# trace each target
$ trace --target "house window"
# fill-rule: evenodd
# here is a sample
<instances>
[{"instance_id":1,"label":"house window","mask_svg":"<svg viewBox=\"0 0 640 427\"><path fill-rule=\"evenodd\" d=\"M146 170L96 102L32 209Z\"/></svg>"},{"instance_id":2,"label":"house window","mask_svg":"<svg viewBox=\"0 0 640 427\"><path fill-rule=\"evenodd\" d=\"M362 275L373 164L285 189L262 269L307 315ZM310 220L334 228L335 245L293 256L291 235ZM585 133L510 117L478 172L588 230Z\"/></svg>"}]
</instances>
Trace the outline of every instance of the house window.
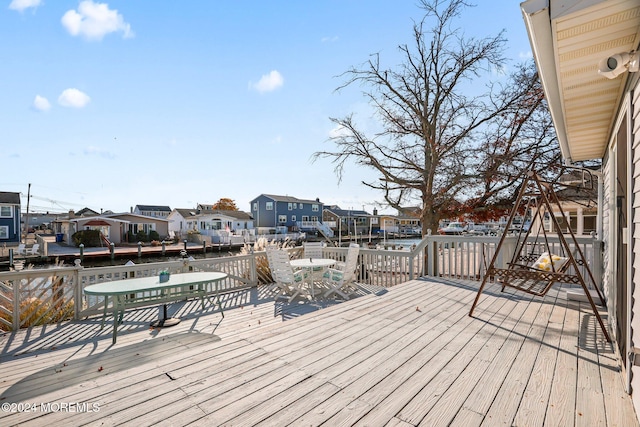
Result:
<instances>
[{"instance_id":1,"label":"house window","mask_svg":"<svg viewBox=\"0 0 640 427\"><path fill-rule=\"evenodd\" d=\"M286 223L287 221L287 216L285 215L279 215L278 220L279 223Z\"/></svg>"},{"instance_id":2,"label":"house window","mask_svg":"<svg viewBox=\"0 0 640 427\"><path fill-rule=\"evenodd\" d=\"M0 240L3 239L8 239L9 237L9 227L7 226L0 226Z\"/></svg>"},{"instance_id":3,"label":"house window","mask_svg":"<svg viewBox=\"0 0 640 427\"><path fill-rule=\"evenodd\" d=\"M292 215L291 217L291 221L294 222L296 222L296 215Z\"/></svg>"},{"instance_id":4,"label":"house window","mask_svg":"<svg viewBox=\"0 0 640 427\"><path fill-rule=\"evenodd\" d=\"M300 203L299 205L299 209L301 209L302 211L303 207L303 203Z\"/></svg>"},{"instance_id":5,"label":"house window","mask_svg":"<svg viewBox=\"0 0 640 427\"><path fill-rule=\"evenodd\" d=\"M293 203L293 209L297 209L297 203Z\"/></svg>"},{"instance_id":6,"label":"house window","mask_svg":"<svg viewBox=\"0 0 640 427\"><path fill-rule=\"evenodd\" d=\"M272 210L273 210L273 202L266 202L265 207L265 209L269 211Z\"/></svg>"},{"instance_id":7,"label":"house window","mask_svg":"<svg viewBox=\"0 0 640 427\"><path fill-rule=\"evenodd\" d=\"M258 209L258 204L259 203L255 202L253 204L253 211L257 211Z\"/></svg>"},{"instance_id":8,"label":"house window","mask_svg":"<svg viewBox=\"0 0 640 427\"><path fill-rule=\"evenodd\" d=\"M9 218L13 217L12 213L13 211L11 207L12 206L0 206L0 217Z\"/></svg>"},{"instance_id":9,"label":"house window","mask_svg":"<svg viewBox=\"0 0 640 427\"><path fill-rule=\"evenodd\" d=\"M312 211L314 212L318 212L319 210L319 205L315 204L312 204Z\"/></svg>"},{"instance_id":10,"label":"house window","mask_svg":"<svg viewBox=\"0 0 640 427\"><path fill-rule=\"evenodd\" d=\"M309 221L309 216L307 215L303 215L302 217L302 221L305 222Z\"/></svg>"},{"instance_id":11,"label":"house window","mask_svg":"<svg viewBox=\"0 0 640 427\"><path fill-rule=\"evenodd\" d=\"M288 209L290 212L293 208L293 204L292 203L288 203Z\"/></svg>"},{"instance_id":12,"label":"house window","mask_svg":"<svg viewBox=\"0 0 640 427\"><path fill-rule=\"evenodd\" d=\"M316 216L311 216L311 221L316 222L318 222L318 217Z\"/></svg>"}]
</instances>

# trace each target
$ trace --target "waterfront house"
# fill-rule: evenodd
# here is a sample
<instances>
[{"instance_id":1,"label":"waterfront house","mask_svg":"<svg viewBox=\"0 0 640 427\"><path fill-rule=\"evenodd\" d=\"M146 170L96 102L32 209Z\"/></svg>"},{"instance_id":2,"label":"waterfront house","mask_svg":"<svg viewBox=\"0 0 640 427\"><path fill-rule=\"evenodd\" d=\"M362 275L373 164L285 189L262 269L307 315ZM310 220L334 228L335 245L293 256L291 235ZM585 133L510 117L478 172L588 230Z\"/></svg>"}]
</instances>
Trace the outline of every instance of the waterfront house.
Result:
<instances>
[{"instance_id":1,"label":"waterfront house","mask_svg":"<svg viewBox=\"0 0 640 427\"><path fill-rule=\"evenodd\" d=\"M254 230L253 219L249 213L241 211L198 209L196 215L190 218L192 229L197 230L201 236L208 236L207 243L242 243L251 241L254 234Z\"/></svg>"},{"instance_id":2,"label":"waterfront house","mask_svg":"<svg viewBox=\"0 0 640 427\"><path fill-rule=\"evenodd\" d=\"M399 210L397 215L396 222L398 229L398 233L407 233L414 232L417 230L421 230L421 209L418 207L406 207Z\"/></svg>"},{"instance_id":3,"label":"waterfront house","mask_svg":"<svg viewBox=\"0 0 640 427\"><path fill-rule=\"evenodd\" d=\"M21 206L20 197L20 193L12 192L0 192L0 243L19 243L21 239L21 229L20 212Z\"/></svg>"},{"instance_id":4,"label":"waterfront house","mask_svg":"<svg viewBox=\"0 0 640 427\"><path fill-rule=\"evenodd\" d=\"M76 212L75 213L72 209L70 212L70 216L77 217L97 216L99 213L87 207L85 207Z\"/></svg>"},{"instance_id":5,"label":"waterfront house","mask_svg":"<svg viewBox=\"0 0 640 427\"><path fill-rule=\"evenodd\" d=\"M193 230L195 226L195 218L198 214L196 209L182 208L174 208L167 218L169 235L179 239L186 237L186 233L190 230Z\"/></svg>"},{"instance_id":6,"label":"waterfront house","mask_svg":"<svg viewBox=\"0 0 640 427\"><path fill-rule=\"evenodd\" d=\"M72 236L76 231L87 230L98 230L106 240L103 240L103 244L107 245L111 243L118 244L124 241L124 234L128 228L129 222L122 219L97 215L99 216L73 218L66 221L67 227L63 227L63 236L61 241L73 243Z\"/></svg>"},{"instance_id":7,"label":"waterfront house","mask_svg":"<svg viewBox=\"0 0 640 427\"><path fill-rule=\"evenodd\" d=\"M250 201L251 207L251 214L254 220L254 224L260 234L271 232L268 230L277 230L277 232L298 231L299 227L297 222L310 223L321 223L324 206L319 200L299 199L294 197L265 194L261 195Z\"/></svg>"},{"instance_id":8,"label":"waterfront house","mask_svg":"<svg viewBox=\"0 0 640 427\"><path fill-rule=\"evenodd\" d=\"M364 210L342 209L336 205L332 205L324 207L322 217L325 224L332 228L335 233L340 233L343 235L367 235L370 233L377 233L380 228L377 219L377 211L372 215Z\"/></svg>"},{"instance_id":9,"label":"waterfront house","mask_svg":"<svg viewBox=\"0 0 640 427\"><path fill-rule=\"evenodd\" d=\"M586 188L569 187L559 190L557 194L560 200L560 205L566 217L565 221L558 208L554 209L554 213L559 224L563 232L567 233L569 228L577 235L587 235L597 232L597 200L598 196L597 187L597 176L590 174L585 176L585 183L578 184L577 180L573 182L579 185L583 185ZM554 231L552 221L546 220L544 225L546 230L551 232Z\"/></svg>"},{"instance_id":10,"label":"waterfront house","mask_svg":"<svg viewBox=\"0 0 640 427\"><path fill-rule=\"evenodd\" d=\"M162 218L166 219L172 211L169 206L147 205L136 205L130 212L139 215L147 216L157 218Z\"/></svg>"},{"instance_id":11,"label":"waterfront house","mask_svg":"<svg viewBox=\"0 0 640 427\"><path fill-rule=\"evenodd\" d=\"M100 218L98 213L86 207L76 212L73 210L69 210L67 214L60 214L50 222L50 229L56 234L56 242L72 244L73 242L72 235L78 231L85 229L84 224L91 219L99 221L105 218ZM109 238L113 232L110 227L105 230L109 232L105 235ZM115 225L115 222L110 222L109 226ZM119 239L115 238L115 242L119 242Z\"/></svg>"},{"instance_id":12,"label":"waterfront house","mask_svg":"<svg viewBox=\"0 0 640 427\"><path fill-rule=\"evenodd\" d=\"M67 213L35 212L31 212L27 215L26 213L22 214L22 222L28 226L28 228L41 229L51 228L50 227L54 220L56 220L60 218L67 217Z\"/></svg>"},{"instance_id":13,"label":"waterfront house","mask_svg":"<svg viewBox=\"0 0 640 427\"><path fill-rule=\"evenodd\" d=\"M599 191L601 198L596 226L597 234L603 241L603 264L602 285L607 301L608 321L622 359L621 369L627 391L632 394L636 412L640 411L640 367L635 360L640 347L640 236L637 231L640 224L640 146L640 77L637 51L640 47L640 2L636 0L595 0L589 1L527 0L521 7L536 63L557 134L563 158L568 163L595 159L602 160Z\"/></svg>"},{"instance_id":14,"label":"waterfront house","mask_svg":"<svg viewBox=\"0 0 640 427\"><path fill-rule=\"evenodd\" d=\"M165 239L169 234L168 228L169 220L166 218L155 217L151 216L124 212L126 213L119 213L109 214L107 217L121 220L126 222L126 227L121 232L121 238L123 242L136 243L129 240L127 236L136 235L141 232L148 236L151 231L157 232L160 239Z\"/></svg>"},{"instance_id":15,"label":"waterfront house","mask_svg":"<svg viewBox=\"0 0 640 427\"><path fill-rule=\"evenodd\" d=\"M379 233L385 235L388 233L394 233L398 232L397 217L394 215L386 214L382 214L378 216L379 228Z\"/></svg>"}]
</instances>

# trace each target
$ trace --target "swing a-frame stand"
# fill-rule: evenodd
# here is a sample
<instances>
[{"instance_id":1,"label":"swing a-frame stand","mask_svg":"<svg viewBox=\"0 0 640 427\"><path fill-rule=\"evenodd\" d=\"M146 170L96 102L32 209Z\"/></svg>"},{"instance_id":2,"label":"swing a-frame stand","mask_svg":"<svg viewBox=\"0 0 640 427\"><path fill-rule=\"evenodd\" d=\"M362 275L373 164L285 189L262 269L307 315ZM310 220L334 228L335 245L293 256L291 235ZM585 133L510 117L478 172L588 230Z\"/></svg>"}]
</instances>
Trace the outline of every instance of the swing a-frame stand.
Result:
<instances>
[{"instance_id":1,"label":"swing a-frame stand","mask_svg":"<svg viewBox=\"0 0 640 427\"><path fill-rule=\"evenodd\" d=\"M516 247L512 258L506 267L496 265L507 234L503 232L469 313L471 317L488 280L492 278L504 288L510 287L529 294L544 296L555 283L563 283L580 285L584 291L590 305L607 341L612 342L587 286L580 267L587 273L604 307L605 301L573 232L569 227L569 236L573 245L573 250L564 235L554 212L559 212L567 225L568 222L552 183L544 181L534 171L529 171L524 179L505 229L509 230L515 217L523 210L523 202L527 201L525 210L531 210L534 218L527 230L519 229ZM550 220L561 247L556 249L557 254L552 253L544 223L545 215ZM533 243L529 238L534 227L537 232ZM538 242L542 231L542 241ZM534 251L544 249L538 253Z\"/></svg>"}]
</instances>

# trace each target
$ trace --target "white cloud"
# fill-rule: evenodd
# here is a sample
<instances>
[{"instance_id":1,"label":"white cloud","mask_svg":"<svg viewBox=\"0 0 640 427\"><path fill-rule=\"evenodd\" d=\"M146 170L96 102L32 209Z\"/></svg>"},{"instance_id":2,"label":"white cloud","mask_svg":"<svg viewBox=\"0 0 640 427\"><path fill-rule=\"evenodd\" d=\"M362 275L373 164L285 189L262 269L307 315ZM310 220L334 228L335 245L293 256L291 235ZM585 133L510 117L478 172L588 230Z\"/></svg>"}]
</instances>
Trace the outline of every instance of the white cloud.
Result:
<instances>
[{"instance_id":1,"label":"white cloud","mask_svg":"<svg viewBox=\"0 0 640 427\"><path fill-rule=\"evenodd\" d=\"M112 153L106 150L99 147L93 146L89 146L84 149L84 155L91 156L97 156L105 158L112 159L116 157L115 154Z\"/></svg>"},{"instance_id":2,"label":"white cloud","mask_svg":"<svg viewBox=\"0 0 640 427\"><path fill-rule=\"evenodd\" d=\"M64 90L61 94L58 99L58 103L63 106L67 107L82 108L86 106L90 101L90 97L86 94L79 90L74 88L70 88Z\"/></svg>"},{"instance_id":3,"label":"white cloud","mask_svg":"<svg viewBox=\"0 0 640 427\"><path fill-rule=\"evenodd\" d=\"M338 36L326 36L320 39L322 43L332 42L336 42L340 39L339 38Z\"/></svg>"},{"instance_id":4,"label":"white cloud","mask_svg":"<svg viewBox=\"0 0 640 427\"><path fill-rule=\"evenodd\" d=\"M525 60L531 59L533 58L533 54L532 51L528 51L526 52L520 52L519 54L519 58Z\"/></svg>"},{"instance_id":5,"label":"white cloud","mask_svg":"<svg viewBox=\"0 0 640 427\"><path fill-rule=\"evenodd\" d=\"M336 127L332 128L329 132L329 137L333 139L333 138L337 138L346 137L350 135L350 133L347 128L342 125L337 125Z\"/></svg>"},{"instance_id":6,"label":"white cloud","mask_svg":"<svg viewBox=\"0 0 640 427\"><path fill-rule=\"evenodd\" d=\"M32 105L35 110L40 111L46 112L47 111L51 108L51 105L47 98L43 97L39 95L36 95Z\"/></svg>"},{"instance_id":7,"label":"white cloud","mask_svg":"<svg viewBox=\"0 0 640 427\"><path fill-rule=\"evenodd\" d=\"M253 84L250 83L250 87L251 87L261 93L270 92L275 90L282 86L283 86L284 80L281 74L278 71L274 70L269 73L270 74L263 75L257 83Z\"/></svg>"},{"instance_id":8,"label":"white cloud","mask_svg":"<svg viewBox=\"0 0 640 427\"><path fill-rule=\"evenodd\" d=\"M12 10L16 10L22 12L26 9L29 8L36 8L41 5L42 1L40 0L12 0L12 1L9 5L9 9Z\"/></svg>"},{"instance_id":9,"label":"white cloud","mask_svg":"<svg viewBox=\"0 0 640 427\"><path fill-rule=\"evenodd\" d=\"M134 37L134 35L129 24L125 22L123 16L116 10L110 10L108 4L104 3L95 3L91 0L80 1L77 11L73 10L66 11L61 20L62 24L72 36L82 36L88 40L100 40L107 34L117 32L122 32L124 38Z\"/></svg>"}]
</instances>

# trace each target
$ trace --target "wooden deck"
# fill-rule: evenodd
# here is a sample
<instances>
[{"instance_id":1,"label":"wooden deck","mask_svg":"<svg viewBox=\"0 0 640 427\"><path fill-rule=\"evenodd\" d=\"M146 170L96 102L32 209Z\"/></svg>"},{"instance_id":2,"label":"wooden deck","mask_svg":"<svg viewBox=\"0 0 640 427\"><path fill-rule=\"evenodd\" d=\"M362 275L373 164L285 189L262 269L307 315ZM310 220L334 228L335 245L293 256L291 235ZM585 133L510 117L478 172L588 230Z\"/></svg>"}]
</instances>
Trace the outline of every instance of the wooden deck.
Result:
<instances>
[{"instance_id":1,"label":"wooden deck","mask_svg":"<svg viewBox=\"0 0 640 427\"><path fill-rule=\"evenodd\" d=\"M111 346L111 328L99 329L100 318L33 329L0 336L0 426L161 425L305 426L318 425L409 426L413 425L496 426L639 426L629 395L625 394L617 355L603 337L587 304L566 300L564 291L552 291L543 299L487 286L473 318L467 315L479 283L441 280L415 280L387 290L367 293L344 303L294 301L291 305L273 301L264 287L225 295L226 318L211 309L200 311L198 301L175 305L183 322L172 328L149 330L148 323L158 316L158 308L128 311L116 345Z\"/></svg>"}]
</instances>

